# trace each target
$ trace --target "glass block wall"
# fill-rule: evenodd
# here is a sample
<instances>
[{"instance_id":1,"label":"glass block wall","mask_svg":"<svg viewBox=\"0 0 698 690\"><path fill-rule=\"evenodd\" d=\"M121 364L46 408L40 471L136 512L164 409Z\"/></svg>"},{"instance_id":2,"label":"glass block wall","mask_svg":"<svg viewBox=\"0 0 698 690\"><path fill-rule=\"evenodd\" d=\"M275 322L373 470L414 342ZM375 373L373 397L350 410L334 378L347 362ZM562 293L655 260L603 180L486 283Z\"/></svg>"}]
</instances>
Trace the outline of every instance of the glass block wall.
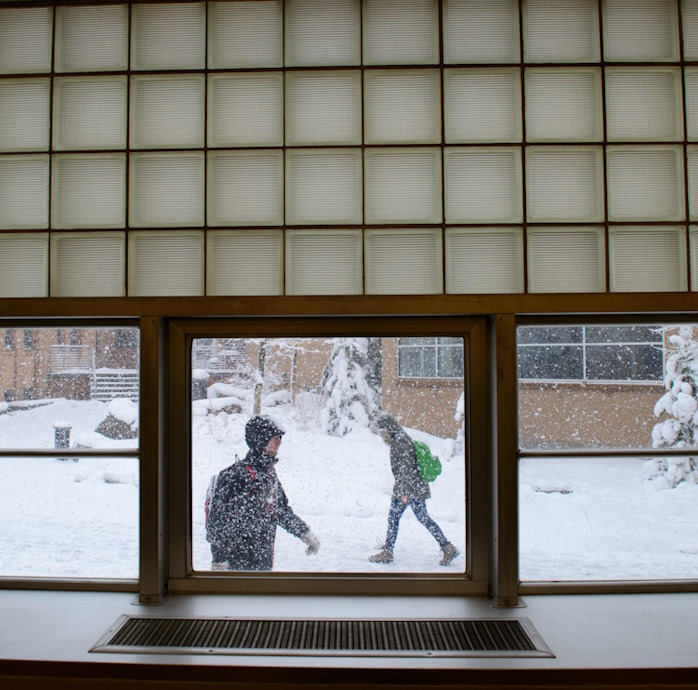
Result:
<instances>
[{"instance_id":1,"label":"glass block wall","mask_svg":"<svg viewBox=\"0 0 698 690\"><path fill-rule=\"evenodd\" d=\"M262 0L256 1L0 6L0 297L202 295L513 293L687 291L698 287L698 0Z\"/></svg>"}]
</instances>

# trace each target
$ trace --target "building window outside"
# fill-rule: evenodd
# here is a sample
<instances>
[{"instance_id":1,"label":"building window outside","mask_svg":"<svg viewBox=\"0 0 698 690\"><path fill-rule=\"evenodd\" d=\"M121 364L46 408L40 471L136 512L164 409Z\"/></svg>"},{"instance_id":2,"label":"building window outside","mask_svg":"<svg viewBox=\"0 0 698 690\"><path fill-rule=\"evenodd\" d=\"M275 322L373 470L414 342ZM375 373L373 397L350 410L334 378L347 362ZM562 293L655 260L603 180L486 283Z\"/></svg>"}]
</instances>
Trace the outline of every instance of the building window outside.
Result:
<instances>
[{"instance_id":1,"label":"building window outside","mask_svg":"<svg viewBox=\"0 0 698 690\"><path fill-rule=\"evenodd\" d=\"M137 332L133 331L133 329L115 329L114 334L114 341L115 347L122 348L133 348L138 346L138 341Z\"/></svg>"},{"instance_id":2,"label":"building window outside","mask_svg":"<svg viewBox=\"0 0 698 690\"><path fill-rule=\"evenodd\" d=\"M585 326L519 327L517 337L519 378L524 381L559 382L581 382L657 383L663 381L663 330L646 326L623 326L605 327Z\"/></svg>"},{"instance_id":3,"label":"building window outside","mask_svg":"<svg viewBox=\"0 0 698 690\"><path fill-rule=\"evenodd\" d=\"M6 329L4 336L4 345L6 350L15 350L15 331L12 329Z\"/></svg>"},{"instance_id":4,"label":"building window outside","mask_svg":"<svg viewBox=\"0 0 698 690\"><path fill-rule=\"evenodd\" d=\"M34 331L25 329L23 333L23 346L25 350L32 350L34 347Z\"/></svg>"},{"instance_id":5,"label":"building window outside","mask_svg":"<svg viewBox=\"0 0 698 690\"><path fill-rule=\"evenodd\" d=\"M458 379L463 377L463 356L462 339L450 337L408 337L398 339L398 374L400 378L435 378Z\"/></svg>"}]
</instances>

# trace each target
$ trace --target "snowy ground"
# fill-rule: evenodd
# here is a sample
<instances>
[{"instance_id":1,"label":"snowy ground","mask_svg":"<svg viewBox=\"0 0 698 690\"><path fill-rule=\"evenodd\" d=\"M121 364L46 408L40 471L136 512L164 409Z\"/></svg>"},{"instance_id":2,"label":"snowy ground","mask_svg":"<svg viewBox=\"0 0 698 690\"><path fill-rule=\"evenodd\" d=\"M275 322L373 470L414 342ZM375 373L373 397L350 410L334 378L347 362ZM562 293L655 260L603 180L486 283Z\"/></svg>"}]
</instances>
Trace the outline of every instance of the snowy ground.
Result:
<instances>
[{"instance_id":1,"label":"snowy ground","mask_svg":"<svg viewBox=\"0 0 698 690\"><path fill-rule=\"evenodd\" d=\"M626 459L525 460L520 467L521 575L526 580L698 578L698 485L684 484L673 490L658 490L642 479L642 460ZM133 459L82 459L76 462L44 458L4 458L0 458L0 576L136 578L138 566L138 467ZM322 543L317 556L306 556L303 543L279 530L274 568L280 571L363 572L440 572L437 545L409 511L404 514L393 566L371 565L366 559L384 537L392 483L387 448L378 438L363 430L340 440L299 425L290 408L282 406L268 410L288 431L281 446L278 472L294 510L311 525ZM53 448L53 423L59 420L72 422L72 438L92 447L135 447L135 441L107 441L93 433L108 411L105 403L58 400L37 408L0 413L0 448ZM207 570L211 559L203 531L203 499L210 475L245 453L243 418L234 414L200 415L193 416L193 561L195 569ZM464 468L461 456L444 463L444 472L432 486L432 496L427 506L448 537L464 552ZM415 436L429 441L443 460L447 442L413 431ZM463 571L465 561L461 554L447 570L451 572Z\"/></svg>"}]
</instances>

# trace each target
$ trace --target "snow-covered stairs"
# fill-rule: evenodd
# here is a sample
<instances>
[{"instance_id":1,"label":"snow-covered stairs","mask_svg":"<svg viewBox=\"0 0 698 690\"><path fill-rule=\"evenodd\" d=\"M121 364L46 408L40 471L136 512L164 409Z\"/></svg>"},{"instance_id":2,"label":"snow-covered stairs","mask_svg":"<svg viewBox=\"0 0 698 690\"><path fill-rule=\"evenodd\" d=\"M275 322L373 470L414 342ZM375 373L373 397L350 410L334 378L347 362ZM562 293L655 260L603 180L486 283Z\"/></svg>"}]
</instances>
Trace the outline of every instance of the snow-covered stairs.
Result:
<instances>
[{"instance_id":1,"label":"snow-covered stairs","mask_svg":"<svg viewBox=\"0 0 698 690\"><path fill-rule=\"evenodd\" d=\"M137 402L139 395L139 374L138 370L115 369L99 369L94 372L92 397L97 400L106 401L119 398L127 398Z\"/></svg>"}]
</instances>

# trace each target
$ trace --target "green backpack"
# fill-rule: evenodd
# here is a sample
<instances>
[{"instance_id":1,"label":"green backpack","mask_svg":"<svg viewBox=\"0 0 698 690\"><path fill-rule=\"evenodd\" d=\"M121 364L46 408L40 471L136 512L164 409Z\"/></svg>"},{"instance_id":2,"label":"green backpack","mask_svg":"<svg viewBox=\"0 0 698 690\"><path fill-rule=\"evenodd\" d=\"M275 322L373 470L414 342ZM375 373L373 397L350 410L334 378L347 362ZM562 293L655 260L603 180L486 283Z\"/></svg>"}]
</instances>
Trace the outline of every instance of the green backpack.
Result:
<instances>
[{"instance_id":1,"label":"green backpack","mask_svg":"<svg viewBox=\"0 0 698 690\"><path fill-rule=\"evenodd\" d=\"M433 455L427 444L420 441L413 440L414 444L419 472L422 479L427 482L432 482L442 473L442 466L438 456Z\"/></svg>"}]
</instances>

